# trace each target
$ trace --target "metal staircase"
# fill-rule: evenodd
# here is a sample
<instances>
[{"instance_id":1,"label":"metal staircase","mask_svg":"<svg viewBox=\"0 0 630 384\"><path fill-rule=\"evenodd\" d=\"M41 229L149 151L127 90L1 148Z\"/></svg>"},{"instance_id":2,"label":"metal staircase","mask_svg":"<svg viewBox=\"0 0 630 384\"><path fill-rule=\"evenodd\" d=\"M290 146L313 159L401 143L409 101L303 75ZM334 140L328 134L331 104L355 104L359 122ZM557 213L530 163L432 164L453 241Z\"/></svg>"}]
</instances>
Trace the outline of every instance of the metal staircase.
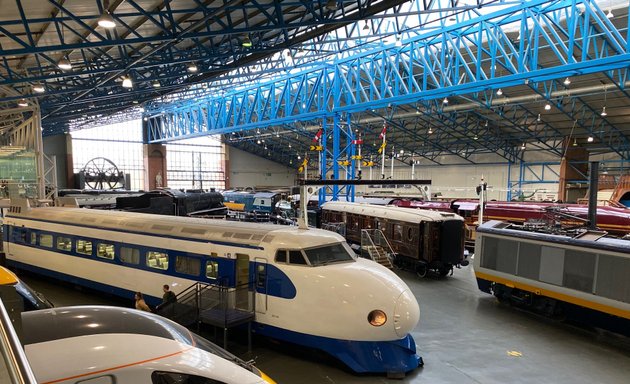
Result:
<instances>
[{"instance_id":1,"label":"metal staircase","mask_svg":"<svg viewBox=\"0 0 630 384\"><path fill-rule=\"evenodd\" d=\"M202 324L206 324L222 328L224 332L224 348L227 349L227 329L243 324L248 324L251 337L251 323L255 317L255 308L254 291L250 289L253 285L249 283L234 287L228 287L224 285L214 285L197 282L178 294L177 301L160 307L156 311L156 313L187 327L195 325L199 328Z\"/></svg>"},{"instance_id":2,"label":"metal staircase","mask_svg":"<svg viewBox=\"0 0 630 384\"><path fill-rule=\"evenodd\" d=\"M393 261L395 254L390 244L383 233L380 229L363 229L361 232L361 253L362 257L369 258L382 265L390 269L393 269Z\"/></svg>"}]
</instances>

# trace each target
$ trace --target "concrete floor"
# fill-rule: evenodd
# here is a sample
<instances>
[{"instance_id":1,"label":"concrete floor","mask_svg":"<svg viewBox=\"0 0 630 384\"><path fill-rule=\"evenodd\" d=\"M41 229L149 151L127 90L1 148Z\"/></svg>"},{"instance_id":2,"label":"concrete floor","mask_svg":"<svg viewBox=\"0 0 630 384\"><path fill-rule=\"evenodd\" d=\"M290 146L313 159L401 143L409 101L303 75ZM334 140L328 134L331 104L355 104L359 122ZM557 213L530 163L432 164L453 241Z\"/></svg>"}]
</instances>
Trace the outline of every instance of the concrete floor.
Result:
<instances>
[{"instance_id":1,"label":"concrete floor","mask_svg":"<svg viewBox=\"0 0 630 384\"><path fill-rule=\"evenodd\" d=\"M413 334L426 366L411 373L405 379L394 381L401 383L454 383L458 384L477 383L546 383L563 384L630 383L630 339L623 337L555 322L499 303L491 296L477 290L472 267L456 270L454 276L439 280L430 278L420 279L410 273L400 272L401 276L411 288L420 303L421 319ZM311 351L274 344L265 339L255 339L252 355L247 353L246 345L231 337L230 351L245 359L255 358L258 367L281 384L292 383L308 384L331 383L393 383L383 376L359 376L351 373L332 361ZM75 290L69 287L26 275L24 280L35 289L42 292L57 305L104 304L132 306L132 302L100 297L95 293Z\"/></svg>"}]
</instances>

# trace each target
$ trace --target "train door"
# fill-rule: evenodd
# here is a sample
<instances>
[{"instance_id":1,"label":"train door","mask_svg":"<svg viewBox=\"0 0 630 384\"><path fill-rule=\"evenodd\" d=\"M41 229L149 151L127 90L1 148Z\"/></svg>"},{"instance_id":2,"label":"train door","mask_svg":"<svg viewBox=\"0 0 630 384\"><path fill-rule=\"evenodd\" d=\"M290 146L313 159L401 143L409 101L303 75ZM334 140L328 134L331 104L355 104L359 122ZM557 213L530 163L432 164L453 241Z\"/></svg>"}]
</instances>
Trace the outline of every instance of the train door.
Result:
<instances>
[{"instance_id":1,"label":"train door","mask_svg":"<svg viewBox=\"0 0 630 384\"><path fill-rule=\"evenodd\" d=\"M235 272L236 280L236 300L235 304L237 308L249 310L249 255L246 254L236 253L236 274Z\"/></svg>"},{"instance_id":2,"label":"train door","mask_svg":"<svg viewBox=\"0 0 630 384\"><path fill-rule=\"evenodd\" d=\"M267 287L267 263L266 259L260 258L255 258L255 272L254 279L255 301L255 308L256 312L262 314L266 313L268 304Z\"/></svg>"}]
</instances>

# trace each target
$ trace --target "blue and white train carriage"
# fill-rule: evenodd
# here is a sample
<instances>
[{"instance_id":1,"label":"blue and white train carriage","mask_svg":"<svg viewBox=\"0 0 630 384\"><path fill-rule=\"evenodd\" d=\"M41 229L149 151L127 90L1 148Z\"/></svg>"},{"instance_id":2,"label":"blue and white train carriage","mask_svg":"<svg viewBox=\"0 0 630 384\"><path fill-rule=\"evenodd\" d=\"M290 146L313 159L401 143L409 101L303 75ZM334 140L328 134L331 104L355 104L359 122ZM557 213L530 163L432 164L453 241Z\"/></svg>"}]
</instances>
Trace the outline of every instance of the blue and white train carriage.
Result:
<instances>
[{"instance_id":1,"label":"blue and white train carriage","mask_svg":"<svg viewBox=\"0 0 630 384\"><path fill-rule=\"evenodd\" d=\"M408 286L391 271L370 260L356 258L343 237L329 231L262 224L59 207L31 208L24 204L12 207L4 222L4 246L8 262L14 266L129 298L137 291L145 293L148 301L154 304L160 301L162 284L168 284L180 291L199 281L207 283L221 282L231 287L255 281L255 331L260 334L322 350L339 359L356 372L399 373L411 371L420 365L422 360L417 356L415 343L410 333L419 321L419 305Z\"/></svg>"}]
</instances>

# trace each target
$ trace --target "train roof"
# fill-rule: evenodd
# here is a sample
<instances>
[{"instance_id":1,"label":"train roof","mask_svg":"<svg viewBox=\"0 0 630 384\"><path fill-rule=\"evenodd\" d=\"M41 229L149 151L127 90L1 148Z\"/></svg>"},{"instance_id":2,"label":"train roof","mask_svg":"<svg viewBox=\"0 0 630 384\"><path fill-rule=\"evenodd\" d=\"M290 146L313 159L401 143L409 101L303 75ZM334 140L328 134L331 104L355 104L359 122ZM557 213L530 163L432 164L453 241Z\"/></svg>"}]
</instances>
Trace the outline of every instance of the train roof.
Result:
<instances>
[{"instance_id":1,"label":"train roof","mask_svg":"<svg viewBox=\"0 0 630 384\"><path fill-rule=\"evenodd\" d=\"M220 243L235 243L258 247L270 244L305 248L322 244L339 242L343 240L341 236L332 232L319 229L303 229L293 226L288 226L265 223L256 223L210 219L148 214L122 211L99 210L82 208L48 207L24 209L19 214L11 213L6 217L33 219L39 221L69 225L77 225L102 229L121 230L143 234L155 234L180 238L188 238Z\"/></svg>"},{"instance_id":2,"label":"train roof","mask_svg":"<svg viewBox=\"0 0 630 384\"><path fill-rule=\"evenodd\" d=\"M419 223L425 221L433 221L456 220L463 221L462 217L456 214L449 212L445 212L417 209L404 208L393 206L384 206L369 204L332 201L322 205L322 209L341 212L347 212L366 215L376 217L400 220L407 222Z\"/></svg>"},{"instance_id":3,"label":"train roof","mask_svg":"<svg viewBox=\"0 0 630 384\"><path fill-rule=\"evenodd\" d=\"M520 226L502 221L490 220L477 227L477 232L517 237L536 241L553 243L606 250L617 252L628 253L630 250L630 240L610 237L605 236L606 232L600 231L589 231L581 232L576 236L571 236L560 234L533 231L522 229Z\"/></svg>"},{"instance_id":4,"label":"train roof","mask_svg":"<svg viewBox=\"0 0 630 384\"><path fill-rule=\"evenodd\" d=\"M127 368L133 366L142 366L138 369L172 370L194 374L213 372L217 378L226 377L242 372L241 368L252 371L252 366L232 354L192 333L188 329L161 316L133 309L107 306L78 306L74 307L63 307L22 313L23 336L21 340L38 379L64 381L58 378L69 379ZM225 360L213 359L192 350L196 347ZM246 383L263 382L248 374L242 378ZM163 362L163 358L176 357L177 361Z\"/></svg>"}]
</instances>

